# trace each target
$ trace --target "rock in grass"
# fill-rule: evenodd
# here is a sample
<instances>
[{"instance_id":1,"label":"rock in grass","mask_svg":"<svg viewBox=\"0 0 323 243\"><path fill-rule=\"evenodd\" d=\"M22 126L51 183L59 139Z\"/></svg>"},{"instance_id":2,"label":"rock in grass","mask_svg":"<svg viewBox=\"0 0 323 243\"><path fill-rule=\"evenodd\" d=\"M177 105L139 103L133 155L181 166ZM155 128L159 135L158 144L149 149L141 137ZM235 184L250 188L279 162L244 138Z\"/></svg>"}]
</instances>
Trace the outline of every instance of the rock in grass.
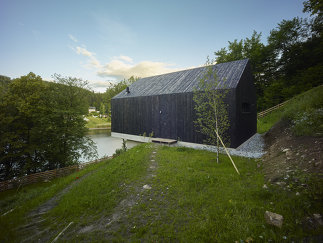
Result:
<instances>
[{"instance_id":1,"label":"rock in grass","mask_svg":"<svg viewBox=\"0 0 323 243\"><path fill-rule=\"evenodd\" d=\"M283 216L272 212L266 211L264 217L265 215L265 219L268 224L273 225L277 227L281 228L283 223Z\"/></svg>"},{"instance_id":2,"label":"rock in grass","mask_svg":"<svg viewBox=\"0 0 323 243\"><path fill-rule=\"evenodd\" d=\"M313 214L314 218L319 225L323 225L322 215L318 214Z\"/></svg>"},{"instance_id":3,"label":"rock in grass","mask_svg":"<svg viewBox=\"0 0 323 243\"><path fill-rule=\"evenodd\" d=\"M150 190L151 188L151 186L150 186L146 184L146 185L143 186L144 189Z\"/></svg>"}]
</instances>

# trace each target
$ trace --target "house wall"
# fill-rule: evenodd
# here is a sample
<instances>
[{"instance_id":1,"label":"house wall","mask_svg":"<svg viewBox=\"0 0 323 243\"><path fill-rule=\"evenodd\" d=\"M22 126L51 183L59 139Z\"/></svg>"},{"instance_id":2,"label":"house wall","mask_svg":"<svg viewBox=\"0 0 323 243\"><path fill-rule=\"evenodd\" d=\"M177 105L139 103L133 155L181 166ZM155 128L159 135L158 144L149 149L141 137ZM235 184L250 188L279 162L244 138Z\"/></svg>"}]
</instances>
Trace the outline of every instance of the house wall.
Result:
<instances>
[{"instance_id":1,"label":"house wall","mask_svg":"<svg viewBox=\"0 0 323 243\"><path fill-rule=\"evenodd\" d=\"M198 141L198 135L194 132L193 115L194 111L192 101L192 93L182 93L180 94L176 94L134 97L130 98L112 99L112 132L124 133L136 135L146 133L147 137L152 131L155 137L178 139L185 141L196 142Z\"/></svg>"},{"instance_id":2,"label":"house wall","mask_svg":"<svg viewBox=\"0 0 323 243\"><path fill-rule=\"evenodd\" d=\"M196 119L193 98L193 93L181 93L177 94L172 94L141 97L124 98L120 99L112 99L112 132L123 133L135 135L143 135L145 132L147 137L152 131L155 137L168 138L182 141L202 144L205 140L205 135L200 134L194 123ZM230 127L228 133L229 140L231 147L237 147L238 145L234 137L237 130L236 113L236 97L235 90L233 89L228 91L226 101L224 101L228 104Z\"/></svg>"},{"instance_id":3,"label":"house wall","mask_svg":"<svg viewBox=\"0 0 323 243\"><path fill-rule=\"evenodd\" d=\"M256 92L255 87L253 83L253 77L251 71L250 64L247 64L245 72L244 71L242 75L239 83L236 89L236 94L237 100L235 105L236 107L236 130L235 134L236 134L234 143L237 147L252 136L257 132L257 117ZM249 106L249 112L246 111L246 104L250 105Z\"/></svg>"}]
</instances>

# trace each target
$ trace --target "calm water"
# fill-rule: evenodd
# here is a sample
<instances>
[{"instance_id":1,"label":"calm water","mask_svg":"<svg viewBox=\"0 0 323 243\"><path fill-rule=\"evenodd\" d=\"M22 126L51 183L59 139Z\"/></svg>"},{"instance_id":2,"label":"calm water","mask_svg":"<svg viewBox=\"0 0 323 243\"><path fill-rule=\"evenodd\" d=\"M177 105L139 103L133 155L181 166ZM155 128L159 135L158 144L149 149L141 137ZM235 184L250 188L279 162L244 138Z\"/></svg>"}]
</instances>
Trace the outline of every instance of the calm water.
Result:
<instances>
[{"instance_id":1,"label":"calm water","mask_svg":"<svg viewBox=\"0 0 323 243\"><path fill-rule=\"evenodd\" d=\"M122 139L118 138L111 137L111 130L106 129L108 130L90 130L88 134L89 137L96 143L98 154L98 158L100 158L106 156L111 156L114 154L115 150L121 148L122 146ZM138 142L131 141L127 141L127 148L131 148L139 144ZM83 157L80 161L82 162L86 162L86 161Z\"/></svg>"}]
</instances>

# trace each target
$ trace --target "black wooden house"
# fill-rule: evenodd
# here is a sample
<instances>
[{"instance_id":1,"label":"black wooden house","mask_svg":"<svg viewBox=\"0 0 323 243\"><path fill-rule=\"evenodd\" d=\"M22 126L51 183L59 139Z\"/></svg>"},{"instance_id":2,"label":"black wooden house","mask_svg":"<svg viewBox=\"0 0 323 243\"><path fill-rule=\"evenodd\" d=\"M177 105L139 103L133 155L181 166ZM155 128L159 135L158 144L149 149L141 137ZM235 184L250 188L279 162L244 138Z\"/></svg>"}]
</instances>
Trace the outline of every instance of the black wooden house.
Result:
<instances>
[{"instance_id":1,"label":"black wooden house","mask_svg":"<svg viewBox=\"0 0 323 243\"><path fill-rule=\"evenodd\" d=\"M123 91L114 97L111 102L112 128L112 133L117 134L144 135L143 134L149 135L153 131L154 137L174 139L187 142L203 144L205 137L199 133L193 121L196 119L193 98L193 92L206 71L205 67L191 69L150 77L140 79ZM212 67L216 72L220 87L223 82L228 90L226 101L228 105L230 125L229 133L230 141L230 147L235 148L241 144L256 133L257 125L256 100L256 95L250 65L248 59L213 65Z\"/></svg>"}]
</instances>

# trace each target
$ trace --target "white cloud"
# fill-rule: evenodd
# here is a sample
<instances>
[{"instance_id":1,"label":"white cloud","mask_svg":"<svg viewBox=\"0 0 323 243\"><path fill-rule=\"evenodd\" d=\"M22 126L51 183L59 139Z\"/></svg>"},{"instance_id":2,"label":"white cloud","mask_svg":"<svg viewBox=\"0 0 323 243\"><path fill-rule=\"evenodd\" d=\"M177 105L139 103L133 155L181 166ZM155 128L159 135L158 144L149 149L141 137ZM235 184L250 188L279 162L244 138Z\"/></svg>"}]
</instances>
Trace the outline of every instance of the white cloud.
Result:
<instances>
[{"instance_id":1,"label":"white cloud","mask_svg":"<svg viewBox=\"0 0 323 243\"><path fill-rule=\"evenodd\" d=\"M84 48L77 46L76 49L77 54L80 54L86 56L91 57L95 55L95 53L93 53Z\"/></svg>"},{"instance_id":2,"label":"white cloud","mask_svg":"<svg viewBox=\"0 0 323 243\"><path fill-rule=\"evenodd\" d=\"M77 38L72 35L73 34L70 34L68 35L71 40L77 43L78 42Z\"/></svg>"},{"instance_id":3,"label":"white cloud","mask_svg":"<svg viewBox=\"0 0 323 243\"><path fill-rule=\"evenodd\" d=\"M82 55L88 58L88 62L83 67L94 70L98 76L107 78L112 79L127 79L132 76L144 78L145 77L157 75L172 72L180 70L173 67L175 65L169 63L149 61L142 61L138 63L134 63L133 59L131 57L124 55L117 56L112 58L112 60L105 64L101 64L97 58L95 53L88 50L84 47L77 46L77 47L72 49L78 54ZM106 87L106 81L101 83L97 83L93 85L98 87L102 85Z\"/></svg>"},{"instance_id":4,"label":"white cloud","mask_svg":"<svg viewBox=\"0 0 323 243\"><path fill-rule=\"evenodd\" d=\"M81 55L86 56L89 58L89 63L85 65L85 67L89 67L89 68L93 67L97 68L101 68L101 66L100 62L96 59L95 54L95 53L89 51L85 48L77 46L75 52L76 50L76 53Z\"/></svg>"},{"instance_id":5,"label":"white cloud","mask_svg":"<svg viewBox=\"0 0 323 243\"><path fill-rule=\"evenodd\" d=\"M125 56L121 55L120 57L119 55L119 59L123 60L130 63L133 63L133 59L127 56Z\"/></svg>"},{"instance_id":6,"label":"white cloud","mask_svg":"<svg viewBox=\"0 0 323 243\"><path fill-rule=\"evenodd\" d=\"M92 81L94 82L90 82L91 86L95 89L103 88L105 89L109 87L111 87L111 86L113 82L109 81Z\"/></svg>"},{"instance_id":7,"label":"white cloud","mask_svg":"<svg viewBox=\"0 0 323 243\"><path fill-rule=\"evenodd\" d=\"M161 62L145 61L140 62L136 64L130 64L124 61L123 59L119 58L120 59L115 59L104 65L97 73L100 77L105 77L128 78L132 76L139 77L143 78L144 77L152 76L175 71L179 69L171 68L172 64L165 63Z\"/></svg>"},{"instance_id":8,"label":"white cloud","mask_svg":"<svg viewBox=\"0 0 323 243\"><path fill-rule=\"evenodd\" d=\"M89 80L88 83L89 81L89 86L91 89L92 90L96 92L100 92L102 93L106 91L106 89L111 87L114 82L113 81L105 80L107 81L100 80L102 81L94 80Z\"/></svg>"}]
</instances>

